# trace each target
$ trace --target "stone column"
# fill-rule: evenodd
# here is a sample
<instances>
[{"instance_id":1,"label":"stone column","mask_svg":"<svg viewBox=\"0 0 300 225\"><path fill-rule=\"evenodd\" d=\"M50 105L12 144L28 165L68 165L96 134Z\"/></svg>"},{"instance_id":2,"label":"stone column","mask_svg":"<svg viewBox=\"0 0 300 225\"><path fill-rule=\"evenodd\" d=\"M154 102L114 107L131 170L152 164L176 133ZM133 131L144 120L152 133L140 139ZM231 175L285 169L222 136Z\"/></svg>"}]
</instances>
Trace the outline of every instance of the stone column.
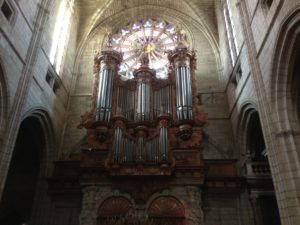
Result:
<instances>
[{"instance_id":1,"label":"stone column","mask_svg":"<svg viewBox=\"0 0 300 225\"><path fill-rule=\"evenodd\" d=\"M272 107L273 105L269 98L266 90L269 88L266 84L265 80L266 80L262 73L258 56L257 48L253 33L251 29L252 25L250 16L248 12L246 0L240 0L238 4L237 4L241 18L241 23L245 39L251 72L251 77L253 80L255 93L258 97L258 108L261 120L269 161L272 174L273 182L279 209L282 225L296 225L300 224L299 189L299 160L297 151L295 148L293 143L288 146L289 140L293 140L293 136L290 136L291 132L280 131L276 125L276 123L283 122L285 121L277 121L277 115L274 117L271 116L277 113ZM297 201L291 203L290 199L297 199Z\"/></svg>"}]
</instances>

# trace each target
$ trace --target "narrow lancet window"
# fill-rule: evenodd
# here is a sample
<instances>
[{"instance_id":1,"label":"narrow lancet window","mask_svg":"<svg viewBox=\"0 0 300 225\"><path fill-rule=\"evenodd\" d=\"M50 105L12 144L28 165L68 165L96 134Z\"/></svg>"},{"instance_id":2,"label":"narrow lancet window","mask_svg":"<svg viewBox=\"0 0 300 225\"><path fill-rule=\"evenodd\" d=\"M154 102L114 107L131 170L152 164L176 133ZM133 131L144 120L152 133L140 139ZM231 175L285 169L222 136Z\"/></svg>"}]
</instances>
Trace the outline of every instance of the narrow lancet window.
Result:
<instances>
[{"instance_id":1,"label":"narrow lancet window","mask_svg":"<svg viewBox=\"0 0 300 225\"><path fill-rule=\"evenodd\" d=\"M53 34L52 39L52 43L50 53L50 62L54 67L57 74L59 74L63 63L69 37L71 24L71 20L74 4L74 0L62 0L60 4L57 16Z\"/></svg>"}]
</instances>

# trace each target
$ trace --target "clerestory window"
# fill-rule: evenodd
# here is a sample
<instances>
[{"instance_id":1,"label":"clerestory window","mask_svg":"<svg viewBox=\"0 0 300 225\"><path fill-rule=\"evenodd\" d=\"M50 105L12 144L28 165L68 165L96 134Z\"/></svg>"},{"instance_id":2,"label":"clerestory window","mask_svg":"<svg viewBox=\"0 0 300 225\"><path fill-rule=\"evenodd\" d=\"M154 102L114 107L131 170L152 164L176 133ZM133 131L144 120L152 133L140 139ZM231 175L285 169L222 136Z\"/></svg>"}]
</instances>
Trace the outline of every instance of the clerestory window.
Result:
<instances>
[{"instance_id":1,"label":"clerestory window","mask_svg":"<svg viewBox=\"0 0 300 225\"><path fill-rule=\"evenodd\" d=\"M235 28L235 26L233 22L233 15L231 6L230 1L226 0L225 4L224 5L224 10L223 10L225 22L226 32L226 36L228 40L229 49L230 53L231 62L234 67L234 65L237 59L238 53L238 49L237 38Z\"/></svg>"},{"instance_id":2,"label":"clerestory window","mask_svg":"<svg viewBox=\"0 0 300 225\"><path fill-rule=\"evenodd\" d=\"M51 63L54 67L57 74L59 74L63 63L66 52L67 45L69 38L71 23L71 18L73 10L74 4L74 0L62 0L60 4L53 34L52 39L52 43L50 53L50 61Z\"/></svg>"}]
</instances>

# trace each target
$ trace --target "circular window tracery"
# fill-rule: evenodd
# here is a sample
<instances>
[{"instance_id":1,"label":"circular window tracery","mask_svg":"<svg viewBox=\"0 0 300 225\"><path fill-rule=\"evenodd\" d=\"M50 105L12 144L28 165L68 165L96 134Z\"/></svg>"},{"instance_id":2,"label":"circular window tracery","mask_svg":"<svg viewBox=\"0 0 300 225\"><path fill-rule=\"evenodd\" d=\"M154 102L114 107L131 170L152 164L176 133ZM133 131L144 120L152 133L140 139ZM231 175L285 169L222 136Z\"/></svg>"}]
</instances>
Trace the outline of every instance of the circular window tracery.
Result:
<instances>
[{"instance_id":1,"label":"circular window tracery","mask_svg":"<svg viewBox=\"0 0 300 225\"><path fill-rule=\"evenodd\" d=\"M152 19L142 20L128 25L128 26L121 29L112 36L112 46L114 50L119 51L123 53L123 62L121 63L119 73L124 76L130 79L133 78L133 70L139 68L140 64L139 60L145 53L148 57L149 63L149 67L155 70L157 78L167 78L168 72L168 64L169 64L166 53L167 51L175 49L178 38L178 31L175 26L165 21L160 21Z\"/></svg>"}]
</instances>

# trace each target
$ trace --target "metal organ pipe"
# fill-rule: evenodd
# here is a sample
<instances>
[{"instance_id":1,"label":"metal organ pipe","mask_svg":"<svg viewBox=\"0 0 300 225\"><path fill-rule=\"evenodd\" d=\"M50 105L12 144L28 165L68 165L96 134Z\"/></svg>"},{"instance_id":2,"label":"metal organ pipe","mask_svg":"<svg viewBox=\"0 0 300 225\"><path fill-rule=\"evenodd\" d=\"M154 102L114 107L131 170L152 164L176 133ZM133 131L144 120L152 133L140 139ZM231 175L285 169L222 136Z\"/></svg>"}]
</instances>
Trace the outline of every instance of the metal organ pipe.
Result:
<instances>
[{"instance_id":1,"label":"metal organ pipe","mask_svg":"<svg viewBox=\"0 0 300 225\"><path fill-rule=\"evenodd\" d=\"M187 85L188 89L187 90L188 96L191 96L189 99L188 97L188 105L192 105L192 91L191 88L192 87L191 80L190 69L191 68L187 67L187 80L188 84Z\"/></svg>"},{"instance_id":2,"label":"metal organ pipe","mask_svg":"<svg viewBox=\"0 0 300 225\"><path fill-rule=\"evenodd\" d=\"M158 137L156 137L150 140L146 143L146 158L147 162L154 163L158 163L159 154L158 153Z\"/></svg>"},{"instance_id":3,"label":"metal organ pipe","mask_svg":"<svg viewBox=\"0 0 300 225\"><path fill-rule=\"evenodd\" d=\"M143 81L139 83L138 88L138 101L137 114L138 120L143 121L149 120L150 114L150 85L147 83Z\"/></svg>"},{"instance_id":4,"label":"metal organ pipe","mask_svg":"<svg viewBox=\"0 0 300 225\"><path fill-rule=\"evenodd\" d=\"M138 144L137 155L138 156L137 159L138 162L143 161L144 157L143 158L144 153L143 155L144 147L144 139L143 137L139 137L138 139L138 143L136 144Z\"/></svg>"},{"instance_id":5,"label":"metal organ pipe","mask_svg":"<svg viewBox=\"0 0 300 225\"><path fill-rule=\"evenodd\" d=\"M117 106L121 108L123 114L128 120L132 120L133 118L133 112L132 114L134 107L134 92L123 87L118 87L117 92Z\"/></svg>"},{"instance_id":6,"label":"metal organ pipe","mask_svg":"<svg viewBox=\"0 0 300 225\"><path fill-rule=\"evenodd\" d=\"M176 68L175 72L176 80L176 89L177 95L176 93L177 113L177 119L180 120L188 120L192 119L192 100L191 81L190 70L188 66L186 65L178 65Z\"/></svg>"},{"instance_id":7,"label":"metal organ pipe","mask_svg":"<svg viewBox=\"0 0 300 225\"><path fill-rule=\"evenodd\" d=\"M135 152L135 145L134 141L128 138L124 138L124 148L123 146L124 151L124 155L123 162L126 163L134 162Z\"/></svg>"},{"instance_id":8,"label":"metal organ pipe","mask_svg":"<svg viewBox=\"0 0 300 225\"><path fill-rule=\"evenodd\" d=\"M162 104L165 108L165 113L170 114L172 114L172 100L171 102L172 94L172 90L171 86L168 85L154 92L154 111L155 115L153 115L157 118L160 114Z\"/></svg>"},{"instance_id":9,"label":"metal organ pipe","mask_svg":"<svg viewBox=\"0 0 300 225\"><path fill-rule=\"evenodd\" d=\"M166 161L168 157L167 158L168 148L168 137L167 128L163 126L161 126L160 131L159 141L160 145L160 151L161 159L162 161Z\"/></svg>"},{"instance_id":10,"label":"metal organ pipe","mask_svg":"<svg viewBox=\"0 0 300 225\"><path fill-rule=\"evenodd\" d=\"M113 158L115 162L120 163L121 159L122 142L122 129L118 127L115 130L114 138L113 149Z\"/></svg>"},{"instance_id":11,"label":"metal organ pipe","mask_svg":"<svg viewBox=\"0 0 300 225\"><path fill-rule=\"evenodd\" d=\"M122 60L122 54L111 49L111 48L107 48L109 49L96 53L94 60L95 60L95 69L97 70L96 87L95 91L93 94L94 99L95 99L94 103L96 114L95 116L97 121L109 122L111 117L112 105L112 99L113 83L114 77L119 65Z\"/></svg>"},{"instance_id":12,"label":"metal organ pipe","mask_svg":"<svg viewBox=\"0 0 300 225\"><path fill-rule=\"evenodd\" d=\"M146 117L148 121L150 118L150 85L147 83L145 83L145 101Z\"/></svg>"},{"instance_id":13,"label":"metal organ pipe","mask_svg":"<svg viewBox=\"0 0 300 225\"><path fill-rule=\"evenodd\" d=\"M101 69L100 73L100 77L99 81L98 86L97 105L96 103L97 109L96 120L99 121L104 121L108 122L109 121L111 116L112 102L112 90L113 82L114 70L108 68L104 65Z\"/></svg>"},{"instance_id":14,"label":"metal organ pipe","mask_svg":"<svg viewBox=\"0 0 300 225\"><path fill-rule=\"evenodd\" d=\"M181 73L180 75L182 90L182 105L183 107L186 106L186 100L187 96L186 87L187 83L186 85L186 74L185 67L181 66L180 69Z\"/></svg>"},{"instance_id":15,"label":"metal organ pipe","mask_svg":"<svg viewBox=\"0 0 300 225\"><path fill-rule=\"evenodd\" d=\"M107 93L107 97L105 106L107 110L109 110L106 115L106 116L105 120L108 121L110 120L112 104L112 88L113 78L112 80L113 76L113 72L112 70L108 70L108 80L107 85L108 83Z\"/></svg>"}]
</instances>

